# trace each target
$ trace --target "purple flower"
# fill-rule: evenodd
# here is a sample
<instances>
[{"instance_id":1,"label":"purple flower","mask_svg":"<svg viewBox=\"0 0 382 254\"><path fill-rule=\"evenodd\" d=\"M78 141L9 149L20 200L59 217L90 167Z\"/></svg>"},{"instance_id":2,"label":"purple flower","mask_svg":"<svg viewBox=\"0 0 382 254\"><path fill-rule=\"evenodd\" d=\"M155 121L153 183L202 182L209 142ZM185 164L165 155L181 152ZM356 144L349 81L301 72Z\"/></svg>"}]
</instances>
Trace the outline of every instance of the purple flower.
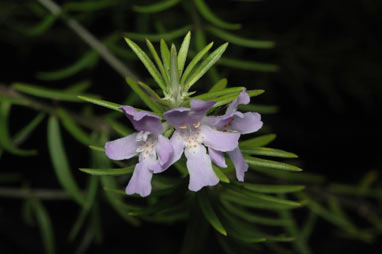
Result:
<instances>
[{"instance_id":1,"label":"purple flower","mask_svg":"<svg viewBox=\"0 0 382 254\"><path fill-rule=\"evenodd\" d=\"M129 183L126 188L126 194L132 194L137 193L143 197L148 196L151 192L151 181L153 173L160 173L169 167L170 158L172 157L173 151L170 141L165 137L161 135L163 128L160 117L151 113L142 111L138 113L133 107L127 106L120 107L131 122L135 129L138 131L128 136L112 141L106 143L105 145L106 155L113 160L122 160L131 158L139 153L139 161L136 165L132 176Z\"/></svg>"},{"instance_id":2,"label":"purple flower","mask_svg":"<svg viewBox=\"0 0 382 254\"><path fill-rule=\"evenodd\" d=\"M244 89L240 94L228 107L225 114L221 116L214 116L206 118L206 123L210 126L222 131L226 132L230 132L243 134L247 134L255 132L261 128L263 124L261 117L259 113L252 112L242 113L237 111L238 105L243 104L247 104L250 102L250 98ZM244 181L244 174L248 169L248 165L245 161L241 152L237 146L234 150L227 152L235 167L237 179L240 181ZM228 167L225 163L224 154L220 151L214 151L215 155L213 160L215 164L221 167Z\"/></svg>"},{"instance_id":3,"label":"purple flower","mask_svg":"<svg viewBox=\"0 0 382 254\"><path fill-rule=\"evenodd\" d=\"M170 140L174 151L170 164L179 160L184 152L187 159L187 166L190 176L189 189L193 191L198 191L203 187L216 185L219 181L212 168L211 160L215 162L221 158L216 156L216 153L231 151L238 147L239 132L225 132L219 131L203 123L203 120L208 110L217 102L213 101L205 101L197 99L190 99L191 108L178 107L168 111L163 114L169 124L177 128ZM208 148L208 155L206 148Z\"/></svg>"}]
</instances>

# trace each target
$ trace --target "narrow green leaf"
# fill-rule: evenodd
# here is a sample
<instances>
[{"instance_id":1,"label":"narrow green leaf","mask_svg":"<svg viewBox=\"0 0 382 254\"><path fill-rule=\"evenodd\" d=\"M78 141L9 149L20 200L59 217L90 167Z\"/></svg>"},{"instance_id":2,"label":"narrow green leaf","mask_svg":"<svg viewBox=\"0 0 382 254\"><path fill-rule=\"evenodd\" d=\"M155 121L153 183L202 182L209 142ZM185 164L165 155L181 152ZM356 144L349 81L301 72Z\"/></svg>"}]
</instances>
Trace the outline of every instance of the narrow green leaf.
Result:
<instances>
[{"instance_id":1,"label":"narrow green leaf","mask_svg":"<svg viewBox=\"0 0 382 254\"><path fill-rule=\"evenodd\" d=\"M90 51L86 53L85 52L84 56L77 60L76 62L69 66L62 69L56 71L44 72L40 72L37 74L37 78L43 80L59 80L67 78L72 76L78 73L87 67L89 67L93 65L97 62L98 58L98 53L94 51Z\"/></svg>"},{"instance_id":2,"label":"narrow green leaf","mask_svg":"<svg viewBox=\"0 0 382 254\"><path fill-rule=\"evenodd\" d=\"M84 197L73 176L70 169L62 140L58 120L54 117L50 117L48 123L47 135L48 143L48 147L52 163L58 180L63 187L69 195L73 197L76 202L82 205L85 203Z\"/></svg>"},{"instance_id":3,"label":"narrow green leaf","mask_svg":"<svg viewBox=\"0 0 382 254\"><path fill-rule=\"evenodd\" d=\"M263 94L265 91L261 89L256 89L254 90L247 90L247 92L249 96L249 97L253 97Z\"/></svg>"},{"instance_id":4,"label":"narrow green leaf","mask_svg":"<svg viewBox=\"0 0 382 254\"><path fill-rule=\"evenodd\" d=\"M151 60L141 48L135 43L128 38L125 38L125 40L130 47L138 57L145 66L158 85L160 86L163 91L166 91L166 86L160 74L154 64Z\"/></svg>"},{"instance_id":5,"label":"narrow green leaf","mask_svg":"<svg viewBox=\"0 0 382 254\"><path fill-rule=\"evenodd\" d=\"M192 73L190 77L186 80L185 81L185 86L187 90L205 74L219 59L226 49L228 47L228 43L225 43L219 47L208 56Z\"/></svg>"},{"instance_id":6,"label":"narrow green leaf","mask_svg":"<svg viewBox=\"0 0 382 254\"><path fill-rule=\"evenodd\" d=\"M44 244L45 252L45 253L50 254L54 254L55 252L55 240L53 228L51 220L49 215L47 211L40 201L36 199L31 199L30 202L35 214L38 225L40 229L42 239Z\"/></svg>"},{"instance_id":7,"label":"narrow green leaf","mask_svg":"<svg viewBox=\"0 0 382 254\"><path fill-rule=\"evenodd\" d=\"M0 102L0 146L7 151L13 154L21 156L28 156L37 154L37 150L26 150L18 148L14 145L11 139L8 127L9 114L11 109L11 104L8 102L2 101L4 102Z\"/></svg>"},{"instance_id":8,"label":"narrow green leaf","mask_svg":"<svg viewBox=\"0 0 382 254\"><path fill-rule=\"evenodd\" d=\"M188 53L190 42L191 36L191 32L189 31L185 37L181 45L178 56L178 70L179 76L181 76L184 68Z\"/></svg>"},{"instance_id":9,"label":"narrow green leaf","mask_svg":"<svg viewBox=\"0 0 382 254\"><path fill-rule=\"evenodd\" d=\"M213 24L224 29L236 30L241 28L241 25L239 24L227 23L229 22L224 21L215 15L206 4L204 1L205 0L195 0L194 2L201 15L207 20Z\"/></svg>"},{"instance_id":10,"label":"narrow green leaf","mask_svg":"<svg viewBox=\"0 0 382 254\"><path fill-rule=\"evenodd\" d=\"M255 167L258 166L269 168L284 170L291 171L302 171L302 169L296 166L281 162L263 159L257 158L255 157L245 156L245 159L248 164Z\"/></svg>"},{"instance_id":11,"label":"narrow green leaf","mask_svg":"<svg viewBox=\"0 0 382 254\"><path fill-rule=\"evenodd\" d=\"M223 56L217 64L220 65L232 68L240 69L250 71L272 72L275 72L279 70L279 68L277 65L273 64L264 63L252 61L247 61L236 59L224 57Z\"/></svg>"},{"instance_id":12,"label":"narrow green leaf","mask_svg":"<svg viewBox=\"0 0 382 254\"><path fill-rule=\"evenodd\" d=\"M195 99L199 99L208 100L215 99L216 97L223 96L228 94L233 96L236 95L236 98L245 87L230 87L232 88L228 88L221 90L219 90L214 92L208 91L210 92L206 93L196 96L192 97ZM235 95L232 95L233 94Z\"/></svg>"},{"instance_id":13,"label":"narrow green leaf","mask_svg":"<svg viewBox=\"0 0 382 254\"><path fill-rule=\"evenodd\" d=\"M235 44L243 47L256 48L262 49L267 48L271 48L275 46L275 43L271 41L257 40L243 38L233 34L217 28L215 28L211 26L207 26L206 29L208 31L214 35L225 41L227 41L233 44Z\"/></svg>"},{"instance_id":14,"label":"narrow green leaf","mask_svg":"<svg viewBox=\"0 0 382 254\"><path fill-rule=\"evenodd\" d=\"M164 112L163 108L158 104L155 102L151 100L154 98L149 97L134 80L128 77L126 77L126 81L131 88L142 100L151 110L156 113L161 114Z\"/></svg>"},{"instance_id":15,"label":"narrow green leaf","mask_svg":"<svg viewBox=\"0 0 382 254\"><path fill-rule=\"evenodd\" d=\"M104 153L105 152L105 148L103 147L101 147L90 145L89 148L95 151L103 152Z\"/></svg>"},{"instance_id":16,"label":"narrow green leaf","mask_svg":"<svg viewBox=\"0 0 382 254\"><path fill-rule=\"evenodd\" d=\"M276 169L269 168L267 167L257 166L253 168L256 171L269 176L279 179L281 179L292 182L301 182L305 184L308 183L312 183L321 184L325 182L325 177L321 175L309 173L294 171L287 171Z\"/></svg>"},{"instance_id":17,"label":"narrow green leaf","mask_svg":"<svg viewBox=\"0 0 382 254\"><path fill-rule=\"evenodd\" d=\"M145 41L147 38L151 41L156 42L160 41L162 39L168 41L172 41L177 38L181 37L188 32L191 28L192 27L188 25L183 27L166 33L154 34L150 34L130 33L126 33L126 36L134 40L141 41Z\"/></svg>"},{"instance_id":18,"label":"narrow green leaf","mask_svg":"<svg viewBox=\"0 0 382 254\"><path fill-rule=\"evenodd\" d=\"M284 193L297 192L302 190L306 187L303 185L267 185L259 184L243 183L244 188L251 191L263 193Z\"/></svg>"},{"instance_id":19,"label":"narrow green leaf","mask_svg":"<svg viewBox=\"0 0 382 254\"><path fill-rule=\"evenodd\" d=\"M225 229L221 223L213 208L209 199L206 192L201 191L196 193L198 202L199 202L200 207L206 219L211 225L213 227L220 233L226 236L227 234L226 230Z\"/></svg>"},{"instance_id":20,"label":"narrow green leaf","mask_svg":"<svg viewBox=\"0 0 382 254\"><path fill-rule=\"evenodd\" d=\"M184 73L182 76L181 80L181 84L184 84L187 79L194 69L195 67L206 53L208 52L213 45L213 42L211 42L211 43L204 47L191 61L186 68Z\"/></svg>"},{"instance_id":21,"label":"narrow green leaf","mask_svg":"<svg viewBox=\"0 0 382 254\"><path fill-rule=\"evenodd\" d=\"M230 183L230 181L228 177L219 169L220 168L214 165L212 165L213 170L215 174L219 179L221 181L226 183Z\"/></svg>"},{"instance_id":22,"label":"narrow green leaf","mask_svg":"<svg viewBox=\"0 0 382 254\"><path fill-rule=\"evenodd\" d=\"M227 94L222 96L215 99L216 100L216 104L214 104L212 108L214 108L222 106L230 103L234 100L239 96L240 92L232 92L234 93ZM264 90L258 89L256 90L248 90L247 92L250 97L256 96L261 94L264 93Z\"/></svg>"},{"instance_id":23,"label":"narrow green leaf","mask_svg":"<svg viewBox=\"0 0 382 254\"><path fill-rule=\"evenodd\" d=\"M41 112L30 122L18 132L15 135L13 139L13 144L18 145L20 144L31 135L31 134L43 120L45 116L45 113Z\"/></svg>"},{"instance_id":24,"label":"narrow green leaf","mask_svg":"<svg viewBox=\"0 0 382 254\"><path fill-rule=\"evenodd\" d=\"M162 0L164 1L157 2L153 4L144 6L137 5L133 6L133 10L140 13L155 13L163 11L168 9L174 6L182 0Z\"/></svg>"},{"instance_id":25,"label":"narrow green leaf","mask_svg":"<svg viewBox=\"0 0 382 254\"><path fill-rule=\"evenodd\" d=\"M255 155L259 155L275 157L286 158L298 158L298 156L296 154L281 150L277 149L270 148L264 147L260 147L252 146L254 147L249 146L245 146L241 145L240 151L243 153L246 153Z\"/></svg>"},{"instance_id":26,"label":"narrow green leaf","mask_svg":"<svg viewBox=\"0 0 382 254\"><path fill-rule=\"evenodd\" d=\"M79 170L86 173L93 175L107 175L111 176L124 175L133 173L135 165L130 166L125 168L113 169L103 169L85 168L80 168Z\"/></svg>"},{"instance_id":27,"label":"narrow green leaf","mask_svg":"<svg viewBox=\"0 0 382 254\"><path fill-rule=\"evenodd\" d=\"M267 145L273 141L276 137L276 134L268 134L264 135L250 139L243 141L240 142L240 148L243 147L243 148L248 147L261 147Z\"/></svg>"},{"instance_id":28,"label":"narrow green leaf","mask_svg":"<svg viewBox=\"0 0 382 254\"><path fill-rule=\"evenodd\" d=\"M88 146L94 144L94 143L88 135L88 134L83 131L75 122L71 117L67 111L60 107L57 111L57 115L61 120L63 125L68 132L78 141L86 146Z\"/></svg>"},{"instance_id":29,"label":"narrow green leaf","mask_svg":"<svg viewBox=\"0 0 382 254\"><path fill-rule=\"evenodd\" d=\"M139 88L148 96L153 103L157 103L161 105L157 105L159 110L159 107L162 111L163 109L160 107L165 106L170 106L170 104L166 101L161 98L160 97L157 93L146 84L140 81L138 83Z\"/></svg>"},{"instance_id":30,"label":"narrow green leaf","mask_svg":"<svg viewBox=\"0 0 382 254\"><path fill-rule=\"evenodd\" d=\"M227 82L228 82L226 78L222 78L224 79L221 79L215 84L213 86L209 91L210 92L214 92L222 90L226 88L227 84Z\"/></svg>"},{"instance_id":31,"label":"narrow green leaf","mask_svg":"<svg viewBox=\"0 0 382 254\"><path fill-rule=\"evenodd\" d=\"M170 70L170 62L171 62L170 58L171 58L169 49L164 39L161 39L160 42L160 47L161 55L163 62L165 70L168 74L169 76Z\"/></svg>"},{"instance_id":32,"label":"narrow green leaf","mask_svg":"<svg viewBox=\"0 0 382 254\"><path fill-rule=\"evenodd\" d=\"M69 92L64 91L66 90L50 89L45 87L32 85L23 83L12 83L12 88L21 92L32 95L38 97L50 99L64 101L77 102L81 101L77 98L77 96Z\"/></svg>"},{"instance_id":33,"label":"narrow green leaf","mask_svg":"<svg viewBox=\"0 0 382 254\"><path fill-rule=\"evenodd\" d=\"M25 31L27 35L32 36L36 36L41 35L45 32L50 28L52 27L52 26L55 22L58 16L57 15L49 14L42 19L40 23L39 23L33 27Z\"/></svg>"},{"instance_id":34,"label":"narrow green leaf","mask_svg":"<svg viewBox=\"0 0 382 254\"><path fill-rule=\"evenodd\" d=\"M169 80L169 75L167 71L165 71L164 67L160 58L151 42L147 39L146 38L146 43L158 67L165 82L167 87L170 85Z\"/></svg>"},{"instance_id":35,"label":"narrow green leaf","mask_svg":"<svg viewBox=\"0 0 382 254\"><path fill-rule=\"evenodd\" d=\"M279 107L275 105L271 105L255 104L250 104L244 105L242 104L238 106L239 111L246 111L257 112L261 114L275 114L279 112Z\"/></svg>"},{"instance_id":36,"label":"narrow green leaf","mask_svg":"<svg viewBox=\"0 0 382 254\"><path fill-rule=\"evenodd\" d=\"M180 87L179 86L179 75L178 68L177 55L176 48L174 44L172 44L171 47L171 53L170 72L170 82L171 90L174 91L179 91Z\"/></svg>"},{"instance_id":37,"label":"narrow green leaf","mask_svg":"<svg viewBox=\"0 0 382 254\"><path fill-rule=\"evenodd\" d=\"M89 182L85 199L86 201L85 205L82 207L78 217L73 226L69 234L69 241L73 241L75 239L84 223L86 218L89 213L89 212L93 205L96 195L98 187L99 182L98 177L92 176L89 181Z\"/></svg>"},{"instance_id":38,"label":"narrow green leaf","mask_svg":"<svg viewBox=\"0 0 382 254\"><path fill-rule=\"evenodd\" d=\"M123 112L122 109L120 109L121 106L122 105L111 102L110 102L103 100L89 97L83 96L76 96L80 99L97 105L104 107L121 112Z\"/></svg>"}]
</instances>

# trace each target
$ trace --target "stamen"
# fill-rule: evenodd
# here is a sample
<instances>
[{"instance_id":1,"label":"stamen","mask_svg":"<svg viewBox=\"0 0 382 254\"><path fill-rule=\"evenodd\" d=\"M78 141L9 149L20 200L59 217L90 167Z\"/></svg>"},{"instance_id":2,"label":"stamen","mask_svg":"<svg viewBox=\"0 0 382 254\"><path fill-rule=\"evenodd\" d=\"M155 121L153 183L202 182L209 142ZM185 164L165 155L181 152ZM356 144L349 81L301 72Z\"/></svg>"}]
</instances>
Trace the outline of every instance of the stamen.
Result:
<instances>
[{"instance_id":1,"label":"stamen","mask_svg":"<svg viewBox=\"0 0 382 254\"><path fill-rule=\"evenodd\" d=\"M198 128L200 126L200 122L199 122L195 124L193 124L194 128Z\"/></svg>"},{"instance_id":2,"label":"stamen","mask_svg":"<svg viewBox=\"0 0 382 254\"><path fill-rule=\"evenodd\" d=\"M178 128L182 129L186 129L188 127L185 125L183 125Z\"/></svg>"}]
</instances>

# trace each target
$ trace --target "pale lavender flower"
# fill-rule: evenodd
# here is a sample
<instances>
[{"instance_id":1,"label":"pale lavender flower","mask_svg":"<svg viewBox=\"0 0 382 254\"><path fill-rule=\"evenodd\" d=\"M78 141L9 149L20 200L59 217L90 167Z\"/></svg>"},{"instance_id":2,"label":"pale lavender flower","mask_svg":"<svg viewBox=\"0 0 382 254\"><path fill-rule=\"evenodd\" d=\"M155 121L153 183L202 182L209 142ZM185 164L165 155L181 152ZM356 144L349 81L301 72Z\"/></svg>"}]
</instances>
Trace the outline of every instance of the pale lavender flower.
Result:
<instances>
[{"instance_id":1,"label":"pale lavender flower","mask_svg":"<svg viewBox=\"0 0 382 254\"><path fill-rule=\"evenodd\" d=\"M151 113L142 111L138 113L133 107L127 106L120 107L131 122L135 129L138 131L128 136L112 141L106 143L105 145L106 155L113 160L122 160L131 158L139 153L139 161L136 165L132 176L126 188L126 194L132 194L137 193L143 197L148 196L151 192L151 181L153 173L160 173L169 167L169 163L173 153L173 150L169 139L161 135L163 128L160 117Z\"/></svg>"},{"instance_id":2,"label":"pale lavender flower","mask_svg":"<svg viewBox=\"0 0 382 254\"><path fill-rule=\"evenodd\" d=\"M250 102L250 98L244 89L240 94L228 107L225 114L221 116L215 116L207 117L205 121L208 125L219 130L230 133L230 132L234 133L247 134L252 133L257 131L261 128L263 124L260 114L255 112L251 112L243 113L236 110L240 104L247 104ZM248 169L248 165L245 161L239 147L237 147L233 150L227 152L229 156L235 167L237 179L240 181L244 181L244 174ZM224 157L223 153L220 151L213 151L214 155L214 159L213 162L217 165L221 167L227 167Z\"/></svg>"},{"instance_id":3,"label":"pale lavender flower","mask_svg":"<svg viewBox=\"0 0 382 254\"><path fill-rule=\"evenodd\" d=\"M172 164L180 159L184 151L187 161L187 166L190 176L189 189L196 192L205 186L211 186L216 185L219 181L212 168L211 160L216 161L215 157L217 152L225 152L234 150L238 145L238 140L241 133L229 132L223 132L204 124L203 120L208 110L217 102L213 101L205 101L197 99L190 99L191 108L180 107L169 110L163 114L169 124L177 128L170 140L174 151L170 164ZM208 155L206 147L208 148Z\"/></svg>"}]
</instances>

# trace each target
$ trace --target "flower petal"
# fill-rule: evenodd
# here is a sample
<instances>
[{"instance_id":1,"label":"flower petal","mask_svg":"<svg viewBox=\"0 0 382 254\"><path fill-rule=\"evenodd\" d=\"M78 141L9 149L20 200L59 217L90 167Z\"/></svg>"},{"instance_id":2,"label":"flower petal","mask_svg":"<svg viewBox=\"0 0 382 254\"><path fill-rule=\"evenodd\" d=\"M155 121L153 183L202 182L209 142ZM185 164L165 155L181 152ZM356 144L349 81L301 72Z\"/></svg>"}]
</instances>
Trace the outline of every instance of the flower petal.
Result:
<instances>
[{"instance_id":1,"label":"flower petal","mask_svg":"<svg viewBox=\"0 0 382 254\"><path fill-rule=\"evenodd\" d=\"M168 163L171 158L173 154L173 148L171 143L170 140L162 135L159 135L158 138L158 142L155 149L158 156L158 159L161 166L162 166Z\"/></svg>"},{"instance_id":2,"label":"flower petal","mask_svg":"<svg viewBox=\"0 0 382 254\"><path fill-rule=\"evenodd\" d=\"M213 163L222 168L226 168L227 167L224 156L223 152L217 151L211 148L208 148L209 155Z\"/></svg>"},{"instance_id":3,"label":"flower petal","mask_svg":"<svg viewBox=\"0 0 382 254\"><path fill-rule=\"evenodd\" d=\"M170 165L171 165L176 162L180 159L183 153L184 147L184 141L179 131L175 131L171 137L170 140L173 149L173 153L171 158L168 163Z\"/></svg>"},{"instance_id":4,"label":"flower petal","mask_svg":"<svg viewBox=\"0 0 382 254\"><path fill-rule=\"evenodd\" d=\"M238 147L234 150L229 152L227 152L235 167L237 179L243 182L244 180L244 175L245 173L248 169L248 165L245 161L241 152Z\"/></svg>"},{"instance_id":5,"label":"flower petal","mask_svg":"<svg viewBox=\"0 0 382 254\"><path fill-rule=\"evenodd\" d=\"M163 128L160 117L152 113L143 111L138 112L135 108L128 106L121 106L120 108L123 110L125 114L131 122L136 130L143 131L147 131L151 133L158 134L162 133L163 129Z\"/></svg>"},{"instance_id":6,"label":"flower petal","mask_svg":"<svg viewBox=\"0 0 382 254\"><path fill-rule=\"evenodd\" d=\"M151 187L152 172L147 167L151 164L150 163L149 159L147 159L139 162L136 166L132 176L126 188L125 192L128 194L132 194L136 193L143 197L147 196L151 193L152 185Z\"/></svg>"},{"instance_id":7,"label":"flower petal","mask_svg":"<svg viewBox=\"0 0 382 254\"><path fill-rule=\"evenodd\" d=\"M189 125L189 112L192 110L189 108L182 107L178 107L173 109L172 109L164 113L163 115L169 124L176 128L178 128L182 126Z\"/></svg>"},{"instance_id":8,"label":"flower petal","mask_svg":"<svg viewBox=\"0 0 382 254\"><path fill-rule=\"evenodd\" d=\"M203 142L206 146L210 147L218 151L226 152L227 151L231 151L235 149L238 145L238 140L240 136L240 133L234 132L224 132L218 131L206 125L202 125L200 128L204 139Z\"/></svg>"},{"instance_id":9,"label":"flower petal","mask_svg":"<svg viewBox=\"0 0 382 254\"><path fill-rule=\"evenodd\" d=\"M236 112L239 105L242 104L248 104L250 102L250 98L245 89L240 93L240 94L234 101L230 103L226 111L226 114L232 113Z\"/></svg>"},{"instance_id":10,"label":"flower petal","mask_svg":"<svg viewBox=\"0 0 382 254\"><path fill-rule=\"evenodd\" d=\"M236 112L235 114L234 121L232 121L230 129L238 131L242 134L246 134L255 132L259 130L263 125L263 123L261 120L261 116L259 113L251 112L244 113L244 114L240 112ZM241 114L236 114L239 113Z\"/></svg>"},{"instance_id":11,"label":"flower petal","mask_svg":"<svg viewBox=\"0 0 382 254\"><path fill-rule=\"evenodd\" d=\"M136 139L137 133L134 133L130 135L119 139L107 142L106 142L105 146L105 150L106 154L110 159L115 160L121 160L128 159L136 155L137 144Z\"/></svg>"},{"instance_id":12,"label":"flower petal","mask_svg":"<svg viewBox=\"0 0 382 254\"><path fill-rule=\"evenodd\" d=\"M227 114L220 116L210 116L205 118L205 123L210 126L216 129L221 130L226 128L226 126L230 124L234 118L234 113L229 113L231 114Z\"/></svg>"},{"instance_id":13,"label":"flower petal","mask_svg":"<svg viewBox=\"0 0 382 254\"><path fill-rule=\"evenodd\" d=\"M198 191L205 186L212 186L216 185L219 181L212 168L211 160L209 156L207 155L205 146L200 145L196 148L188 149L187 147L185 150L185 155L187 159L187 166L190 176L189 189L193 191Z\"/></svg>"}]
</instances>

